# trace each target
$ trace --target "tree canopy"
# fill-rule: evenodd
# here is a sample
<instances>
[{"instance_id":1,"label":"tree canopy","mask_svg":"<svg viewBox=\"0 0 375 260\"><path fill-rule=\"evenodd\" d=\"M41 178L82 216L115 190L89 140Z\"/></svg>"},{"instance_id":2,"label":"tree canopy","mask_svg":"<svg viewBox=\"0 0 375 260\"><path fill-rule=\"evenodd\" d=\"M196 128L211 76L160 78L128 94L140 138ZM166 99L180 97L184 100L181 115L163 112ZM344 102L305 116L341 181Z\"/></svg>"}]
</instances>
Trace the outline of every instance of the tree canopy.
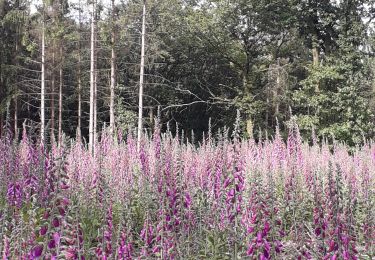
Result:
<instances>
[{"instance_id":1,"label":"tree canopy","mask_svg":"<svg viewBox=\"0 0 375 260\"><path fill-rule=\"evenodd\" d=\"M319 1L315 0L236 0L232 1L216 0L147 0L144 99L144 126L150 129L159 108L163 127L178 127L189 135L192 129L199 138L208 129L210 117L213 130L234 124L237 109L243 115L241 124L247 136L259 137L262 132L273 133L277 124L284 133L289 121L295 117L304 137L309 138L314 130L319 138L335 139L354 145L374 136L374 29L375 6L372 0ZM22 0L0 0L0 114L1 128L6 122L16 131L25 120L37 128L40 121L40 72L42 36L40 24L44 16L46 29L46 85L47 89L46 118L51 140L58 128L54 115L58 109L62 131L73 138L79 129L83 137L88 138L90 61L90 14L85 11L91 3L84 1L74 2L69 0L49 1L42 6L36 6L36 12L31 11L36 3ZM98 131L109 124L110 120L111 51L115 52L116 84L114 88L115 122L117 129L127 130L133 128L137 119L142 13L143 0L118 1L112 6L106 2L99 2L97 10L96 67Z\"/></svg>"}]
</instances>

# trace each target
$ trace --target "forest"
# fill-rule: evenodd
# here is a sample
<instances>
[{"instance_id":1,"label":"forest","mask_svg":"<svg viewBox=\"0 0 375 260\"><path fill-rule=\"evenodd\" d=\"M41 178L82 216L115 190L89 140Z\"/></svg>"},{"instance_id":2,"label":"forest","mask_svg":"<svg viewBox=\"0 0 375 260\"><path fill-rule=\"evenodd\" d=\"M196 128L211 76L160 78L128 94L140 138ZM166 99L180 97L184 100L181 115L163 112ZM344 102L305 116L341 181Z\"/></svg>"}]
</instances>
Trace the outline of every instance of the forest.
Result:
<instances>
[{"instance_id":1,"label":"forest","mask_svg":"<svg viewBox=\"0 0 375 260\"><path fill-rule=\"evenodd\" d=\"M151 131L158 109L161 114L161 124L164 130L169 126L171 131L182 130L191 138L191 130L199 140L208 131L210 118L213 131L234 125L237 109L241 112L243 133L249 137L272 136L278 123L284 138L292 116L296 117L303 138L310 138L313 128L319 139L339 140L353 146L373 137L375 107L373 98L374 80L373 50L374 42L373 19L375 15L372 1L355 0L347 1L290 0L254 1L245 0L225 1L204 1L160 0L146 2L143 76L143 128ZM47 141L63 134L69 137L81 136L89 140L90 114L95 122L95 130L100 132L109 126L125 132L137 127L141 60L143 1L104 2L96 3L80 1L76 2L64 0L37 3L21 0L2 0L0 7L0 98L0 115L2 127L8 122L14 134L24 125L39 133L43 124Z\"/></svg>"},{"instance_id":2,"label":"forest","mask_svg":"<svg viewBox=\"0 0 375 260\"><path fill-rule=\"evenodd\" d=\"M60 259L122 259L212 259L280 259L369 260L375 257L375 195L375 54L375 0L23 0L0 0L0 253L3 260Z\"/></svg>"}]
</instances>

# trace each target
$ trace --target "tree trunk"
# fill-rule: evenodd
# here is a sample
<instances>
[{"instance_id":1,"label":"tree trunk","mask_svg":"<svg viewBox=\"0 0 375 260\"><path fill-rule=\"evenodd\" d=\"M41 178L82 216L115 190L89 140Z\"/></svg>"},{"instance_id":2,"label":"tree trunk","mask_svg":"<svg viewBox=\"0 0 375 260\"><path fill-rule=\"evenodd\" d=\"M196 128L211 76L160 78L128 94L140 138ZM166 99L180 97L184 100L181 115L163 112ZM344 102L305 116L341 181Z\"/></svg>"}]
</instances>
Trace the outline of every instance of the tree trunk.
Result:
<instances>
[{"instance_id":1,"label":"tree trunk","mask_svg":"<svg viewBox=\"0 0 375 260\"><path fill-rule=\"evenodd\" d=\"M81 25L82 27L81 20L81 1L79 1L79 33L78 31L79 36L78 43L79 47L78 52L78 117L77 134L77 138L80 142L81 140L81 127L82 107L82 92L81 65Z\"/></svg>"},{"instance_id":2,"label":"tree trunk","mask_svg":"<svg viewBox=\"0 0 375 260\"><path fill-rule=\"evenodd\" d=\"M281 68L280 64L280 60L278 57L277 62L277 67L276 84L276 89L274 93L274 98L275 114L274 116L278 121L280 102L279 98L281 86L281 72L280 74Z\"/></svg>"},{"instance_id":3,"label":"tree trunk","mask_svg":"<svg viewBox=\"0 0 375 260\"><path fill-rule=\"evenodd\" d=\"M312 51L313 61L313 66L318 66L319 64L319 52L318 47L313 47Z\"/></svg>"},{"instance_id":4,"label":"tree trunk","mask_svg":"<svg viewBox=\"0 0 375 260\"><path fill-rule=\"evenodd\" d=\"M143 99L144 69L145 45L146 24L146 0L144 0L143 5L142 26L142 31L141 52L140 72L139 91L139 104L138 125L137 146L138 151L139 150L142 137L143 125L142 127L143 115Z\"/></svg>"},{"instance_id":5,"label":"tree trunk","mask_svg":"<svg viewBox=\"0 0 375 260\"><path fill-rule=\"evenodd\" d=\"M18 139L18 99L17 94L16 92L14 99L14 137L17 141ZM16 90L17 92L17 89Z\"/></svg>"},{"instance_id":6,"label":"tree trunk","mask_svg":"<svg viewBox=\"0 0 375 260\"><path fill-rule=\"evenodd\" d=\"M82 90L81 67L81 56L79 52L78 61L78 115L77 136L79 141L81 141L82 134L81 130L82 126L81 127L82 117Z\"/></svg>"},{"instance_id":7,"label":"tree trunk","mask_svg":"<svg viewBox=\"0 0 375 260\"><path fill-rule=\"evenodd\" d=\"M111 73L110 94L110 133L113 134L115 126L115 122L114 103L115 95L116 75L116 63L115 42L115 17L114 8L115 8L114 4L114 0L111 1L112 7L112 25L111 46Z\"/></svg>"},{"instance_id":8,"label":"tree trunk","mask_svg":"<svg viewBox=\"0 0 375 260\"><path fill-rule=\"evenodd\" d=\"M155 123L154 120L155 120L154 115L154 110L152 106L149 108L149 117L150 123L150 127L153 131L155 125L153 124Z\"/></svg>"},{"instance_id":9,"label":"tree trunk","mask_svg":"<svg viewBox=\"0 0 375 260\"><path fill-rule=\"evenodd\" d=\"M18 100L18 87L19 86L15 85L15 89L14 104L14 137L17 141L18 139ZM19 47L19 43L18 30L17 30L15 42L15 46L14 63L16 65L18 65L17 54L18 56ZM19 8L19 6L16 7Z\"/></svg>"},{"instance_id":10,"label":"tree trunk","mask_svg":"<svg viewBox=\"0 0 375 260\"><path fill-rule=\"evenodd\" d=\"M40 131L41 137L41 143L44 144L45 140L45 27L44 10L44 6L43 4L43 8L42 35L42 53L41 72L41 114L40 118L41 122L41 127Z\"/></svg>"},{"instance_id":11,"label":"tree trunk","mask_svg":"<svg viewBox=\"0 0 375 260\"><path fill-rule=\"evenodd\" d=\"M312 50L313 66L314 68L318 68L319 64L319 49L318 36L316 35L314 35L312 41ZM317 84L315 86L315 92L319 92L319 82L317 82Z\"/></svg>"},{"instance_id":12,"label":"tree trunk","mask_svg":"<svg viewBox=\"0 0 375 260\"><path fill-rule=\"evenodd\" d=\"M97 88L98 72L96 67L97 65L97 58L95 54L95 64L94 83L94 101L93 108L94 106L93 124L93 137L94 143L93 148L93 152L95 155L95 144L97 141L98 140L97 135ZM96 41L96 37L95 35L95 39Z\"/></svg>"},{"instance_id":13,"label":"tree trunk","mask_svg":"<svg viewBox=\"0 0 375 260\"><path fill-rule=\"evenodd\" d=\"M4 113L0 112L0 139L3 135L3 133L4 121L3 114Z\"/></svg>"},{"instance_id":14,"label":"tree trunk","mask_svg":"<svg viewBox=\"0 0 375 260\"><path fill-rule=\"evenodd\" d=\"M92 1L92 7L91 28L91 40L90 61L90 108L89 129L89 149L92 154L94 153L94 113L95 85L96 85L95 78L95 45L96 23L96 0Z\"/></svg>"},{"instance_id":15,"label":"tree trunk","mask_svg":"<svg viewBox=\"0 0 375 260\"><path fill-rule=\"evenodd\" d=\"M60 57L59 76L59 110L58 121L59 119L58 126L58 143L60 147L62 140L62 99L63 80L63 50L62 43L60 43Z\"/></svg>"},{"instance_id":16,"label":"tree trunk","mask_svg":"<svg viewBox=\"0 0 375 260\"><path fill-rule=\"evenodd\" d=\"M51 81L51 121L51 125L50 136L51 142L54 142L55 138L55 69L54 71L55 65L55 42L53 45L52 58L52 62Z\"/></svg>"}]
</instances>

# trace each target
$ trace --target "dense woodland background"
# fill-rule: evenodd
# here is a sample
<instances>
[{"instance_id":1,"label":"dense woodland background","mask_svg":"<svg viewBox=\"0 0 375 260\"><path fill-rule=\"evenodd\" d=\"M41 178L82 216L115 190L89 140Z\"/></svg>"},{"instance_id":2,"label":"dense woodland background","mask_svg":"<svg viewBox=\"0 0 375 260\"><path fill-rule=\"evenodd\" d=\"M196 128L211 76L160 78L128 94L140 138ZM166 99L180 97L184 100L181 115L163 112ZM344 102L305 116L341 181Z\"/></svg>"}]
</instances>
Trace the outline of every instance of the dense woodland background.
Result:
<instances>
[{"instance_id":1,"label":"dense woodland background","mask_svg":"<svg viewBox=\"0 0 375 260\"><path fill-rule=\"evenodd\" d=\"M237 110L241 111L243 132L249 136L272 135L277 123L284 134L292 115L296 117L302 135L309 138L314 130L318 137L339 140L354 145L374 136L374 65L374 0L346 0L330 1L308 0L147 0L144 105L144 127L151 128L159 106L162 126L182 129L189 136L192 129L198 140L208 130L210 117L212 130L233 125ZM91 1L50 0L37 4L33 1L21 0L0 0L0 130L7 123L13 132L24 124L38 133L40 125L42 22L45 29L45 42L46 132L49 139L60 132L72 137L81 131L86 140L88 135L90 80L90 39ZM113 2L98 2L96 13L96 66L98 131L109 124L112 49L115 54L115 87L114 106L116 128L127 131L137 125L138 95L141 47L142 0L117 0Z\"/></svg>"}]
</instances>

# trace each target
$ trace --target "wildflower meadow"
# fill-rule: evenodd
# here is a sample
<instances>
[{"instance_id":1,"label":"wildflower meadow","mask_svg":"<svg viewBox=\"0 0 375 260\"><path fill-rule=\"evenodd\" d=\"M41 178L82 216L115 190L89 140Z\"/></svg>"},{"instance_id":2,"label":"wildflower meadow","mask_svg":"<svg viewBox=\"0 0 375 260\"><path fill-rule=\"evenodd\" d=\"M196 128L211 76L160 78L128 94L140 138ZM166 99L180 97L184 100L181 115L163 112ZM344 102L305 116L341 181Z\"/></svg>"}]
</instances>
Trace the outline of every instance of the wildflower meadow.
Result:
<instances>
[{"instance_id":1,"label":"wildflower meadow","mask_svg":"<svg viewBox=\"0 0 375 260\"><path fill-rule=\"evenodd\" d=\"M302 141L297 126L291 126L287 140L283 140L278 132L273 139L264 140L242 139L224 130L214 134L209 134L198 144L193 144L180 134L161 133L157 126L153 135L145 136L138 150L136 139L132 133L114 138L104 132L91 155L82 142L71 141L59 146L44 147L29 138L25 130L21 142L13 141L7 134L0 140L0 248L3 259L262 259L372 259L375 255L374 207L375 145L371 142L351 150L342 143L329 144L312 138L311 144Z\"/></svg>"}]
</instances>

